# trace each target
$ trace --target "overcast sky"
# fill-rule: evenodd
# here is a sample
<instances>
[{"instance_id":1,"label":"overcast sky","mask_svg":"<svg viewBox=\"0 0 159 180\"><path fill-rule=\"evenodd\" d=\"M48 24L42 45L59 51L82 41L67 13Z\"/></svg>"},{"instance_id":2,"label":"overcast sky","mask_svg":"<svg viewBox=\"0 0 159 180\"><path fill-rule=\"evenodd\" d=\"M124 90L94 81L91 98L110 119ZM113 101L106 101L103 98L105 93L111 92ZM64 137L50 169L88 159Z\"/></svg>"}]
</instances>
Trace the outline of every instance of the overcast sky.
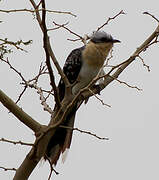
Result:
<instances>
[{"instance_id":1,"label":"overcast sky","mask_svg":"<svg viewBox=\"0 0 159 180\"><path fill-rule=\"evenodd\" d=\"M79 180L83 179L134 180L159 180L159 174L158 170L159 164L159 124L158 120L159 94L158 74L159 60L159 52L158 45L154 45L145 52L141 54L146 64L150 66L150 72L143 66L141 61L137 59L122 73L119 79L125 81L129 84L143 89L143 91L139 91L113 81L102 93L101 97L105 103L110 104L111 108L104 106L95 98L91 98L88 104L81 107L77 114L75 127L92 132L102 137L108 137L110 141L102 141L88 135L82 134L78 132L74 132L71 148L65 163L63 164L59 161L56 170L61 174L51 176L55 180L74 179ZM90 34L106 21L108 17L112 17L122 9L127 15L121 15L102 30L111 33L113 37L121 40L122 44L116 44L114 48L112 64L117 64L127 59L136 49L156 28L157 24L151 17L143 14L145 10L159 18L158 4L158 0L144 1L124 1L120 0L116 1L112 0L108 2L103 0L94 1L88 0L75 1L71 0L64 1L60 0L55 0L48 3L47 8L53 10L70 11L78 16L75 18L69 15L55 14L48 15L48 27L53 28L53 21L63 24L69 21L69 27L75 32L81 35ZM4 21L0 25L0 38L8 37L9 40L33 40L33 44L25 48L29 53L20 52L14 49L13 53L9 55L9 60L27 79L31 79L38 71L40 63L45 60L44 52L42 48L42 34L35 18L29 13L16 13L6 14L0 13L0 21ZM26 127L20 122L0 104L0 117L1 121L0 132L0 138L2 137L13 140L20 140L28 142L34 142L34 137L33 132ZM82 46L81 42L71 42L66 39L75 37L64 30L49 32L53 49L60 64L63 65L66 58L72 49ZM0 166L17 168L30 150L30 148L12 144L0 143ZM43 110L40 104L39 97L33 89L29 89L22 98L19 106L36 120L43 124L49 123L49 114ZM19 77L3 63L0 63L0 88L10 97L15 101L22 90ZM29 0L0 1L0 9L18 9L31 8ZM39 164L35 170L30 176L30 180L43 180L47 179L50 171L48 163L43 164ZM0 179L11 180L15 172L5 172L0 169ZM41 79L41 85L47 89L49 83Z\"/></svg>"}]
</instances>

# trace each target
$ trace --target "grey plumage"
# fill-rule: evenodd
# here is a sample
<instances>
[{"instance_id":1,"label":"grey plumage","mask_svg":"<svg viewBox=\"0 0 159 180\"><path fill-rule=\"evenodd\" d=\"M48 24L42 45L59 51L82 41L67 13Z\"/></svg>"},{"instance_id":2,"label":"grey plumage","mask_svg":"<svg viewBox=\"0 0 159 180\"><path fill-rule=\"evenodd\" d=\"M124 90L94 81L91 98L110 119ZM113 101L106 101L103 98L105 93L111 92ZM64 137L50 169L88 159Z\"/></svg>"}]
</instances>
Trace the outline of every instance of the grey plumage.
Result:
<instances>
[{"instance_id":1,"label":"grey plumage","mask_svg":"<svg viewBox=\"0 0 159 180\"><path fill-rule=\"evenodd\" d=\"M98 43L111 42L121 42L119 40L113 39L113 37L109 34L103 31L96 31L95 33L94 31L90 38L92 42L93 41L94 43Z\"/></svg>"}]
</instances>

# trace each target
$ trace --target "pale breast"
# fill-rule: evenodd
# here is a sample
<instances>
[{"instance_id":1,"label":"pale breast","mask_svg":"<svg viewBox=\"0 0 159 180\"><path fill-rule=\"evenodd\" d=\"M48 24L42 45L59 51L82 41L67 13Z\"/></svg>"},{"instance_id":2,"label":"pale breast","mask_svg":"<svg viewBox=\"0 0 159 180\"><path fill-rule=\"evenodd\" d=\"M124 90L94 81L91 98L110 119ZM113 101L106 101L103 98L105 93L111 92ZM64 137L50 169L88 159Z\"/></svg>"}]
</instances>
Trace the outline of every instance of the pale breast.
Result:
<instances>
[{"instance_id":1,"label":"pale breast","mask_svg":"<svg viewBox=\"0 0 159 180\"><path fill-rule=\"evenodd\" d=\"M73 94L77 94L79 90L87 86L97 75L99 73L100 67L96 68L98 67L91 66L85 63L83 64L81 69L77 80L77 84L74 86L72 90Z\"/></svg>"}]
</instances>

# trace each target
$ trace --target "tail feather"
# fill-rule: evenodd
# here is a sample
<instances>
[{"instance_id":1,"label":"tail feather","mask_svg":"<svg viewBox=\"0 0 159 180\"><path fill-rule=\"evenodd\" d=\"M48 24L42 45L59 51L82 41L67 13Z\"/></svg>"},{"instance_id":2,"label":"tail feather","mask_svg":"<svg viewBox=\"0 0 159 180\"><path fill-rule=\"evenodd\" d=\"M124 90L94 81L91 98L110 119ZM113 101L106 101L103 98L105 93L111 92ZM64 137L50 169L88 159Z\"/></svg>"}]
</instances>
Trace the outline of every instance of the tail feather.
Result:
<instances>
[{"instance_id":1,"label":"tail feather","mask_svg":"<svg viewBox=\"0 0 159 180\"><path fill-rule=\"evenodd\" d=\"M65 128L59 127L56 131L52 138L51 139L48 145L46 153L46 156L50 158L51 164L56 165L61 153L63 153L68 149L70 148L72 137L73 132L72 128L74 127L75 116L77 108L77 106L75 106L72 110L67 116L65 122L61 125L68 126ZM46 159L45 156L44 158Z\"/></svg>"},{"instance_id":2,"label":"tail feather","mask_svg":"<svg viewBox=\"0 0 159 180\"><path fill-rule=\"evenodd\" d=\"M50 157L49 158L51 162L52 165L53 163L56 167L56 165L61 153L61 149L59 145L60 144L57 145L53 148L51 149L50 153Z\"/></svg>"},{"instance_id":3,"label":"tail feather","mask_svg":"<svg viewBox=\"0 0 159 180\"><path fill-rule=\"evenodd\" d=\"M65 140L63 145L62 152L63 152L67 149L65 148L69 149L71 144L73 131L72 129L74 126L75 117L75 113L73 114L72 115L67 124L68 128L66 128L67 133L66 134Z\"/></svg>"},{"instance_id":4,"label":"tail feather","mask_svg":"<svg viewBox=\"0 0 159 180\"><path fill-rule=\"evenodd\" d=\"M69 149L66 148L64 152L62 154L62 162L64 163L66 160L69 150Z\"/></svg>"}]
</instances>

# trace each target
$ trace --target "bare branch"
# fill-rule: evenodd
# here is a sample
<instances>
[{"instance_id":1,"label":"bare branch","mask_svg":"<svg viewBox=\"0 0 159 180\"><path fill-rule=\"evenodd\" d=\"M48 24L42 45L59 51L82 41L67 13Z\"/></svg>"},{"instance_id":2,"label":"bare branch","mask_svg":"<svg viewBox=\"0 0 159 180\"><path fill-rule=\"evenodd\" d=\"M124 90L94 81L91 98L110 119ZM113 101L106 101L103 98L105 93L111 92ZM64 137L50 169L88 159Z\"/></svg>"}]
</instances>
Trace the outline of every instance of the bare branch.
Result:
<instances>
[{"instance_id":1,"label":"bare branch","mask_svg":"<svg viewBox=\"0 0 159 180\"><path fill-rule=\"evenodd\" d=\"M27 41L25 42L21 40L17 41L18 42L9 41L6 39L0 39L0 41L4 42L0 44L3 45L5 44L14 46L15 48L22 51L27 52L27 51L20 47L21 44L26 45L28 45L32 43L32 40Z\"/></svg>"},{"instance_id":2,"label":"bare branch","mask_svg":"<svg viewBox=\"0 0 159 180\"><path fill-rule=\"evenodd\" d=\"M46 98L44 97L42 89L39 87L38 87L36 83L30 84L31 83L27 83L27 86L33 88L34 88L38 91L36 92L40 95L40 99L42 106L43 104L44 110L45 111L46 111L50 113L51 114L54 112L52 110L46 102Z\"/></svg>"},{"instance_id":3,"label":"bare branch","mask_svg":"<svg viewBox=\"0 0 159 180\"><path fill-rule=\"evenodd\" d=\"M35 88L35 89L39 91L37 92L41 92L39 90L39 87L35 84L37 83L40 76L46 74L48 74L46 65L43 66L42 63L41 63L38 74L33 78L32 79L27 81L21 73L22 72L20 72L10 63L8 59L7 60L1 59L2 62L4 62L9 65L9 66L13 71L17 73L22 80L22 83L20 84L24 85L24 89L23 89L15 103L17 104L20 100L21 98L24 94L27 89L27 87ZM51 91L42 90L41 88L40 88L42 92L47 92L49 97L50 94L52 94ZM32 82L33 82L33 84L29 84ZM47 112L51 112L50 110ZM47 108L46 108L47 110L49 109Z\"/></svg>"},{"instance_id":4,"label":"bare branch","mask_svg":"<svg viewBox=\"0 0 159 180\"><path fill-rule=\"evenodd\" d=\"M117 65L107 65L107 67L112 67L112 69L106 74L110 75L113 71L121 66L126 63L129 62L129 59L126 60L121 63Z\"/></svg>"},{"instance_id":5,"label":"bare branch","mask_svg":"<svg viewBox=\"0 0 159 180\"><path fill-rule=\"evenodd\" d=\"M70 33L77 37L79 38L77 39L79 39L83 42L84 42L84 38L71 30L65 26L69 23L63 24L61 25L56 23L56 22L53 21L54 25L58 27L59 28L64 28L66 30ZM72 41L74 41L73 39ZM69 38L69 40L70 40L70 39Z\"/></svg>"},{"instance_id":6,"label":"bare branch","mask_svg":"<svg viewBox=\"0 0 159 180\"><path fill-rule=\"evenodd\" d=\"M16 68L12 66L7 57L7 60L1 59L2 62L4 62L9 65L9 66L13 71L17 73L22 80L23 82L27 82L26 81L22 74L21 75L21 71L20 73Z\"/></svg>"},{"instance_id":7,"label":"bare branch","mask_svg":"<svg viewBox=\"0 0 159 180\"><path fill-rule=\"evenodd\" d=\"M53 172L57 175L60 173L56 171L53 167L50 160L47 156L45 156L48 161L50 168L50 173L48 179L49 180L51 180L52 172Z\"/></svg>"},{"instance_id":8,"label":"bare branch","mask_svg":"<svg viewBox=\"0 0 159 180\"><path fill-rule=\"evenodd\" d=\"M37 132L41 129L41 125L30 116L26 113L18 106L5 94L0 90L0 102L11 112L23 123L35 132Z\"/></svg>"},{"instance_id":9,"label":"bare branch","mask_svg":"<svg viewBox=\"0 0 159 180\"><path fill-rule=\"evenodd\" d=\"M102 137L98 136L95 134L89 131L82 130L77 128L67 127L69 126L60 125L61 128L71 129L72 131L76 130L74 131L80 131L78 132L83 133L96 137L97 139L104 140L109 140L109 138Z\"/></svg>"},{"instance_id":10,"label":"bare branch","mask_svg":"<svg viewBox=\"0 0 159 180\"><path fill-rule=\"evenodd\" d=\"M18 74L18 75L24 83L25 84L26 84L26 80L25 79L21 73L22 72L20 72L14 67L13 66L9 61L7 57L7 60L1 59L2 62L4 62L9 65L10 68L17 74ZM25 86L23 90L20 94L18 98L15 103L17 104L20 100L22 96L25 92L27 88L27 86Z\"/></svg>"},{"instance_id":11,"label":"bare branch","mask_svg":"<svg viewBox=\"0 0 159 180\"><path fill-rule=\"evenodd\" d=\"M45 42L47 42L47 50L55 66L58 71L58 72L63 80L66 86L70 86L70 84L67 78L63 72L53 52L51 46L49 38L47 34L47 30L46 26L44 30L43 24L44 25L42 22L39 12L40 11L36 11L36 17L40 27L43 33L45 33L46 38ZM37 7L34 1L35 0L30 0L31 3L35 10L36 8L37 10ZM44 12L43 15L45 14Z\"/></svg>"},{"instance_id":12,"label":"bare branch","mask_svg":"<svg viewBox=\"0 0 159 180\"><path fill-rule=\"evenodd\" d=\"M67 23L61 24L61 25L54 28L48 29L46 30L48 31L57 30L64 26L68 25L69 23L70 22L65 22ZM54 23L54 22L53 21L53 23Z\"/></svg>"},{"instance_id":13,"label":"bare branch","mask_svg":"<svg viewBox=\"0 0 159 180\"><path fill-rule=\"evenodd\" d=\"M96 31L99 31L100 30L105 26L112 20L113 20L119 16L120 15L126 14L125 13L122 9L119 13L112 17L109 17L107 21L102 25L99 27L98 27Z\"/></svg>"},{"instance_id":14,"label":"bare branch","mask_svg":"<svg viewBox=\"0 0 159 180\"><path fill-rule=\"evenodd\" d=\"M142 91L142 89L141 89L136 86L129 85L129 84L116 78L117 79L113 79L122 84L124 84L130 88L133 88L139 90L137 91Z\"/></svg>"},{"instance_id":15,"label":"bare branch","mask_svg":"<svg viewBox=\"0 0 159 180\"><path fill-rule=\"evenodd\" d=\"M150 67L149 66L145 64L144 59L140 56L138 55L139 58L142 62L144 67L145 66L147 69L149 73L150 71Z\"/></svg>"},{"instance_id":16,"label":"bare branch","mask_svg":"<svg viewBox=\"0 0 159 180\"><path fill-rule=\"evenodd\" d=\"M0 166L0 169L3 169L5 171L17 171L17 169L13 168L8 168Z\"/></svg>"},{"instance_id":17,"label":"bare branch","mask_svg":"<svg viewBox=\"0 0 159 180\"><path fill-rule=\"evenodd\" d=\"M159 23L159 20L153 15L148 12L144 12L142 13L150 16L154 19Z\"/></svg>"},{"instance_id":18,"label":"bare branch","mask_svg":"<svg viewBox=\"0 0 159 180\"><path fill-rule=\"evenodd\" d=\"M110 108L111 106L111 105L103 103L105 102L95 94L94 93L94 97L100 101L102 105L106 106ZM88 89L93 95L93 91L89 88Z\"/></svg>"},{"instance_id":19,"label":"bare branch","mask_svg":"<svg viewBox=\"0 0 159 180\"><path fill-rule=\"evenodd\" d=\"M46 65L42 65L44 64L42 62L40 65L38 74L33 78L31 80L27 81L29 83L33 81L35 81L35 83L37 83L39 78L41 75L45 75L45 74L49 75L49 72L46 70L48 70Z\"/></svg>"},{"instance_id":20,"label":"bare branch","mask_svg":"<svg viewBox=\"0 0 159 180\"><path fill-rule=\"evenodd\" d=\"M56 102L57 107L60 107L61 106L58 92L55 82L55 78L53 72L50 61L50 57L48 45L48 40L47 29L45 21L46 15L46 11L44 10L42 12L42 18L43 34L43 38L44 48L46 56L46 64L49 72L50 80L50 84L52 87L54 91L55 102ZM42 5L43 9L45 9L45 1L42 1Z\"/></svg>"},{"instance_id":21,"label":"bare branch","mask_svg":"<svg viewBox=\"0 0 159 180\"><path fill-rule=\"evenodd\" d=\"M41 9L34 9L36 10L30 9L25 9L27 8L23 9L19 9L5 10L0 9L0 12L7 13L22 12L27 12L34 13L38 11L39 12L45 10L46 12L60 14L67 14L72 16L77 17L76 15L70 12L66 11L62 11L50 10L41 8ZM38 8L38 6L36 7Z\"/></svg>"},{"instance_id":22,"label":"bare branch","mask_svg":"<svg viewBox=\"0 0 159 180\"><path fill-rule=\"evenodd\" d=\"M35 145L31 143L27 143L20 141L14 141L3 138L1 138L0 141L10 143L15 145L20 144L21 145L32 146Z\"/></svg>"},{"instance_id":23,"label":"bare branch","mask_svg":"<svg viewBox=\"0 0 159 180\"><path fill-rule=\"evenodd\" d=\"M27 86L24 86L24 88L18 97L18 98L15 103L17 104L21 99L27 89Z\"/></svg>"}]
</instances>

